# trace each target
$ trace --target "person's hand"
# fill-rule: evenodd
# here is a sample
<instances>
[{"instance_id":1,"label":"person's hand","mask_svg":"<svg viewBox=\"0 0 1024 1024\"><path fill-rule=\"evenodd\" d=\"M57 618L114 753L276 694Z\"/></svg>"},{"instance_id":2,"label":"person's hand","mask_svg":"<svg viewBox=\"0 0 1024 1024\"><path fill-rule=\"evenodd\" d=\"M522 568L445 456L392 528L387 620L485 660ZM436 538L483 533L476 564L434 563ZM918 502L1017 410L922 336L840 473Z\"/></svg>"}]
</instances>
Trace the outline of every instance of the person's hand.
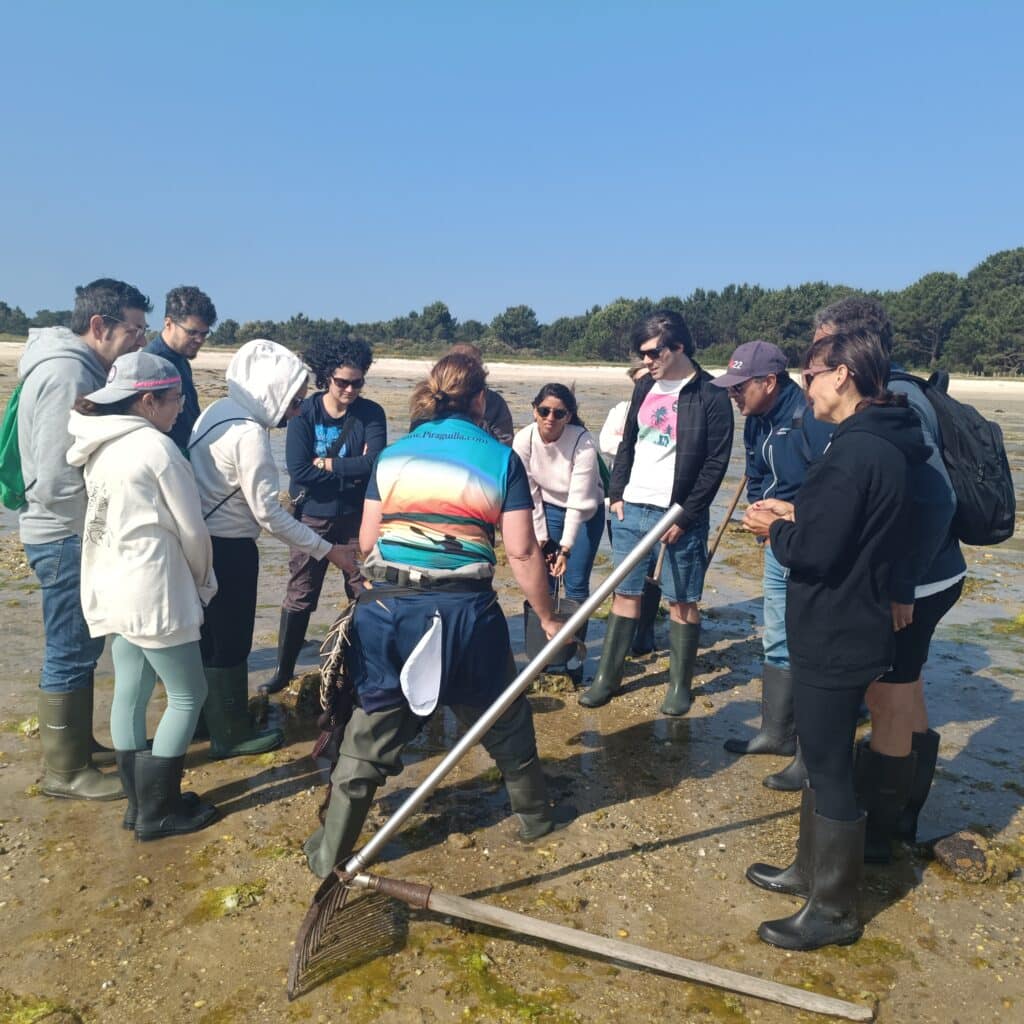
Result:
<instances>
[{"instance_id":1,"label":"person's hand","mask_svg":"<svg viewBox=\"0 0 1024 1024\"><path fill-rule=\"evenodd\" d=\"M356 544L334 544L326 557L329 562L341 570L350 581L360 578L361 574L356 561Z\"/></svg>"},{"instance_id":2,"label":"person's hand","mask_svg":"<svg viewBox=\"0 0 1024 1024\"><path fill-rule=\"evenodd\" d=\"M795 521L795 508L792 503L778 499L761 499L750 505L748 511L753 510L759 512L771 512L778 518L783 518L791 521Z\"/></svg>"},{"instance_id":3,"label":"person's hand","mask_svg":"<svg viewBox=\"0 0 1024 1024\"><path fill-rule=\"evenodd\" d=\"M673 525L662 535L661 540L665 545L673 545L685 532L684 528L678 525Z\"/></svg>"},{"instance_id":4,"label":"person's hand","mask_svg":"<svg viewBox=\"0 0 1024 1024\"><path fill-rule=\"evenodd\" d=\"M559 551L554 560L549 566L549 571L550 575L556 578L564 577L567 567L568 554L564 552Z\"/></svg>"},{"instance_id":5,"label":"person's hand","mask_svg":"<svg viewBox=\"0 0 1024 1024\"><path fill-rule=\"evenodd\" d=\"M914 603L905 604L893 601L891 604L891 611L894 632L898 632L906 628L911 625L913 621Z\"/></svg>"},{"instance_id":6,"label":"person's hand","mask_svg":"<svg viewBox=\"0 0 1024 1024\"><path fill-rule=\"evenodd\" d=\"M538 616L542 628L548 640L552 639L560 630L566 621L555 616L545 617Z\"/></svg>"},{"instance_id":7,"label":"person's hand","mask_svg":"<svg viewBox=\"0 0 1024 1024\"><path fill-rule=\"evenodd\" d=\"M624 518L624 503L622 500L610 503L609 508L611 513L616 516L620 523Z\"/></svg>"}]
</instances>

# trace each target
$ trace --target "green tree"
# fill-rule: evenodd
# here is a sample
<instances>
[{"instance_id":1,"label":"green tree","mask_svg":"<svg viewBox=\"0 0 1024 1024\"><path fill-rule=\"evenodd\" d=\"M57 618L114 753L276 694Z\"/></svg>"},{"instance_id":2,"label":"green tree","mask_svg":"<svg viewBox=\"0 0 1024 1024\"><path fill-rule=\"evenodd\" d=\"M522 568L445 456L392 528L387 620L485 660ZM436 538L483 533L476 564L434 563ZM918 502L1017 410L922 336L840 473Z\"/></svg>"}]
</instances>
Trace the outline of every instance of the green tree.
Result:
<instances>
[{"instance_id":1,"label":"green tree","mask_svg":"<svg viewBox=\"0 0 1024 1024\"><path fill-rule=\"evenodd\" d=\"M1024 246L1014 249L1001 251L988 257L969 272L966 278L971 304L981 303L988 294L1012 286L1024 286Z\"/></svg>"},{"instance_id":2,"label":"green tree","mask_svg":"<svg viewBox=\"0 0 1024 1024\"><path fill-rule=\"evenodd\" d=\"M424 307L417 321L417 336L418 340L434 343L450 343L454 340L456 328L456 322L445 303L440 301L436 301Z\"/></svg>"},{"instance_id":3,"label":"green tree","mask_svg":"<svg viewBox=\"0 0 1024 1024\"><path fill-rule=\"evenodd\" d=\"M534 310L526 305L509 306L504 312L495 316L490 325L490 332L498 341L512 349L534 348L539 344L541 328Z\"/></svg>"},{"instance_id":4,"label":"green tree","mask_svg":"<svg viewBox=\"0 0 1024 1024\"><path fill-rule=\"evenodd\" d=\"M12 307L0 299L0 333L6 333L21 336L26 335L29 327L29 320L26 314L18 307Z\"/></svg>"},{"instance_id":5,"label":"green tree","mask_svg":"<svg viewBox=\"0 0 1024 1024\"><path fill-rule=\"evenodd\" d=\"M210 335L207 340L207 344L218 346L230 346L235 345L240 326L236 320L230 319L226 319L221 321L217 328Z\"/></svg>"},{"instance_id":6,"label":"green tree","mask_svg":"<svg viewBox=\"0 0 1024 1024\"><path fill-rule=\"evenodd\" d=\"M945 345L951 333L965 313L967 305L967 288L964 280L954 273L934 272L926 275L896 295L889 309L895 332L895 354L899 361L933 368L939 364Z\"/></svg>"},{"instance_id":7,"label":"green tree","mask_svg":"<svg viewBox=\"0 0 1024 1024\"><path fill-rule=\"evenodd\" d=\"M70 326L72 310L59 310L39 309L29 322L29 326L35 327Z\"/></svg>"},{"instance_id":8,"label":"green tree","mask_svg":"<svg viewBox=\"0 0 1024 1024\"><path fill-rule=\"evenodd\" d=\"M630 343L631 334L636 325L653 310L654 306L648 298L636 299L619 298L590 316L583 334L573 348L573 354L592 359L598 359L615 362L628 360L631 354Z\"/></svg>"}]
</instances>

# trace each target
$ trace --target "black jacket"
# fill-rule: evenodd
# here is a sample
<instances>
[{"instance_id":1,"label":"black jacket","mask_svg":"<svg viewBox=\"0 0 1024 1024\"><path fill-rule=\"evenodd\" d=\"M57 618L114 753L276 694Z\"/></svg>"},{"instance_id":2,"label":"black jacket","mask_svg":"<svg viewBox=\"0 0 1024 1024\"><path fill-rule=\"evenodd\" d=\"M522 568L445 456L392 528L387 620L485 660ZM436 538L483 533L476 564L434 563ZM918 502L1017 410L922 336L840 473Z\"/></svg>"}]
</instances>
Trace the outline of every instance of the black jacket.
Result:
<instances>
[{"instance_id":1,"label":"black jacket","mask_svg":"<svg viewBox=\"0 0 1024 1024\"><path fill-rule=\"evenodd\" d=\"M375 460L386 444L386 418L383 408L375 402L359 397L350 405L348 413L340 420L332 420L324 410L322 393L316 393L303 401L299 414L289 420L286 438L286 463L290 478L289 493L294 501L305 492L302 508L303 515L330 519L360 511ZM331 472L314 469L311 461L316 457L328 457L331 428L343 425L349 417L353 417L341 453L333 459Z\"/></svg>"},{"instance_id":2,"label":"black jacket","mask_svg":"<svg viewBox=\"0 0 1024 1024\"><path fill-rule=\"evenodd\" d=\"M172 440L187 456L191 431L200 414L200 409L197 392L194 384L189 360L169 347L159 333L154 339L147 344L145 351L165 359L172 363L180 373L182 393L184 397L184 403L178 416L169 433Z\"/></svg>"},{"instance_id":3,"label":"black jacket","mask_svg":"<svg viewBox=\"0 0 1024 1024\"><path fill-rule=\"evenodd\" d=\"M786 622L790 659L795 670L809 683L826 687L866 685L890 668L893 651L890 576L895 560L911 541L909 467L923 463L929 455L916 414L906 407L869 407L836 426L828 451L810 465L804 484L794 498L795 522L775 521L770 530L771 549L780 563L791 570L787 589Z\"/></svg>"},{"instance_id":4,"label":"black jacket","mask_svg":"<svg viewBox=\"0 0 1024 1024\"><path fill-rule=\"evenodd\" d=\"M671 501L683 505L684 513L680 524L684 529L707 520L708 512L726 473L732 449L734 421L731 401L726 390L712 385L713 377L694 362L695 376L680 392L678 402L674 480ZM623 437L616 454L610 484L609 500L614 503L621 500L632 469L638 432L637 416L642 403L655 381L647 375L636 383L624 426Z\"/></svg>"}]
</instances>

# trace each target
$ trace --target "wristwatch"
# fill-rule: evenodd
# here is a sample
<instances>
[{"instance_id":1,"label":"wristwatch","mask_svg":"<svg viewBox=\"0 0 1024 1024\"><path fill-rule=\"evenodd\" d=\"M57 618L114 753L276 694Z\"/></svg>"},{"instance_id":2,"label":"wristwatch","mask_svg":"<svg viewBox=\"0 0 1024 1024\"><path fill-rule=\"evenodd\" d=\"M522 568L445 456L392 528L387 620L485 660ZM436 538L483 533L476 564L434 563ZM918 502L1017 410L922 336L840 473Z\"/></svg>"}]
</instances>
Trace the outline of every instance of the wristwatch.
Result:
<instances>
[{"instance_id":1,"label":"wristwatch","mask_svg":"<svg viewBox=\"0 0 1024 1024\"><path fill-rule=\"evenodd\" d=\"M570 556L571 549L563 547L559 551L560 556L565 557L567 560Z\"/></svg>"},{"instance_id":2,"label":"wristwatch","mask_svg":"<svg viewBox=\"0 0 1024 1024\"><path fill-rule=\"evenodd\" d=\"M326 458L319 457L314 460L314 467L321 471L324 471L326 467Z\"/></svg>"}]
</instances>

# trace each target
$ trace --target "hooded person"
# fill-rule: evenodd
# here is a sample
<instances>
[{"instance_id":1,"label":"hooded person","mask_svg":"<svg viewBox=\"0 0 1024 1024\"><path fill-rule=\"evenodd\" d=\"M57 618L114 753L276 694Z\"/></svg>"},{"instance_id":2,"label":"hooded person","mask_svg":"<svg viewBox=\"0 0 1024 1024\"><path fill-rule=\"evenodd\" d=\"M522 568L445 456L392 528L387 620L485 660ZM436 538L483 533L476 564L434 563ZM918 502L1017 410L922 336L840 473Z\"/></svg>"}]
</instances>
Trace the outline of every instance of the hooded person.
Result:
<instances>
[{"instance_id":1,"label":"hooded person","mask_svg":"<svg viewBox=\"0 0 1024 1024\"><path fill-rule=\"evenodd\" d=\"M280 729L259 731L249 717L247 658L251 650L256 610L259 559L257 540L263 530L277 540L318 559L326 558L344 572L356 573L352 548L330 543L296 519L278 501L279 478L270 443L270 429L282 426L299 411L308 386L308 372L300 358L280 344L259 338L243 345L231 360L226 375L229 394L206 408L193 428L189 451L213 548L214 567L221 587L207 609L200 644L209 690L205 716L211 739L210 754L214 759L266 752L280 746L284 738Z\"/></svg>"},{"instance_id":2,"label":"hooded person","mask_svg":"<svg viewBox=\"0 0 1024 1024\"><path fill-rule=\"evenodd\" d=\"M807 897L805 905L790 917L762 923L758 935L768 943L795 951L855 942L862 933L857 904L864 859L866 815L858 807L851 753L861 702L868 687L892 666L895 646L890 607L892 571L911 541L913 527L910 471L929 457L919 421L902 396L887 391L889 363L877 335L865 330L836 333L813 343L804 360L805 391L816 418L835 425L830 446L811 466L792 502L769 498L752 504L743 520L747 530L768 538L778 563L790 570L787 586L786 621L797 737L805 762L809 783L804 787L796 859L784 869L756 863L747 870L748 880L765 889Z\"/></svg>"},{"instance_id":3,"label":"hooded person","mask_svg":"<svg viewBox=\"0 0 1024 1024\"><path fill-rule=\"evenodd\" d=\"M216 592L210 537L202 517L199 494L187 460L169 436L183 403L181 375L169 361L146 352L131 352L114 361L105 386L79 399L70 415L68 465L82 468L88 497L83 534L80 600L92 637L113 636L111 651L115 672L111 727L119 774L129 802L122 824L142 841L197 831L218 817L213 804L181 791L184 758L208 690L198 646L204 607ZM166 691L168 704L157 728L151 750L147 749L146 710L159 675Z\"/></svg>"}]
</instances>

